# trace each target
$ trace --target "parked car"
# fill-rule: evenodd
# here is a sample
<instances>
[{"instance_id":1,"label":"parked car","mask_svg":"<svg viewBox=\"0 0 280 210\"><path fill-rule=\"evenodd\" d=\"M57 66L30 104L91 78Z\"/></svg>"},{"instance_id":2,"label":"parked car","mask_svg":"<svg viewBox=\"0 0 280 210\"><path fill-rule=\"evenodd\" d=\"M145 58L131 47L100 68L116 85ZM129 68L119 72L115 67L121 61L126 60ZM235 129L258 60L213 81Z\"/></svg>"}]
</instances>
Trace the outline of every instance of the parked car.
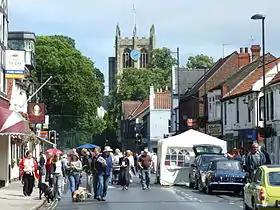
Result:
<instances>
[{"instance_id":1,"label":"parked car","mask_svg":"<svg viewBox=\"0 0 280 210\"><path fill-rule=\"evenodd\" d=\"M236 194L240 194L242 191L244 186L247 181L248 173L244 172L240 163L240 161L236 160L213 160L209 165L207 171L203 176L202 174L202 182L200 184L200 189L201 191L205 191L209 194L211 194L213 190L226 191L232 191ZM203 180L204 180L206 181L204 183Z\"/></svg>"},{"instance_id":2,"label":"parked car","mask_svg":"<svg viewBox=\"0 0 280 210\"><path fill-rule=\"evenodd\" d=\"M256 172L251 181L246 184L244 188L244 197L243 202L244 210L268 209L280 209L280 165L263 165L258 168Z\"/></svg>"},{"instance_id":3,"label":"parked car","mask_svg":"<svg viewBox=\"0 0 280 210\"><path fill-rule=\"evenodd\" d=\"M222 149L220 146L207 144L204 144L200 145L195 145L193 146L193 150L195 154L195 159L193 163L191 165L191 169L189 175L189 187L192 188L198 189L199 185L199 181L201 178L201 174L206 171L210 162L217 159L227 159L223 153L222 155Z\"/></svg>"}]
</instances>

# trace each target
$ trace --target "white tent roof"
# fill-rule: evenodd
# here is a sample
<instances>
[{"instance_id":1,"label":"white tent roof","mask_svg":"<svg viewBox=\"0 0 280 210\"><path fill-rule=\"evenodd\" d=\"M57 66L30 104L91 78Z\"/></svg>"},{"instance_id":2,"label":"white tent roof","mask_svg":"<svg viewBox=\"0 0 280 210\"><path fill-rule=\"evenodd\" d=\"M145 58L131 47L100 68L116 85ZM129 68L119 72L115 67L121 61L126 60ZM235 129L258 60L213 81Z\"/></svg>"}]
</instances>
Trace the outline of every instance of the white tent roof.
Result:
<instances>
[{"instance_id":1,"label":"white tent roof","mask_svg":"<svg viewBox=\"0 0 280 210\"><path fill-rule=\"evenodd\" d=\"M162 139L159 143L167 146L186 147L191 146L191 147L196 144L207 144L218 145L222 146L223 150L223 152L226 152L227 147L226 145L227 142L223 140L217 138L198 131L191 129L187 131L178 135L174 136L164 139Z\"/></svg>"}]
</instances>

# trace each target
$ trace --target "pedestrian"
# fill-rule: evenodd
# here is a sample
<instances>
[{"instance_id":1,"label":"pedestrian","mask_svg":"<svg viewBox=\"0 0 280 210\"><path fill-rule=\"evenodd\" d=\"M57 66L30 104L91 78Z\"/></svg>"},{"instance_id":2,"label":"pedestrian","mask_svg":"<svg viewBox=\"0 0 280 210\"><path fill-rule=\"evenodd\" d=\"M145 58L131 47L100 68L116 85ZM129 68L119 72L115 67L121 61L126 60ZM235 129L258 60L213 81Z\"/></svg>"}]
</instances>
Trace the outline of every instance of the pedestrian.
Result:
<instances>
[{"instance_id":1,"label":"pedestrian","mask_svg":"<svg viewBox=\"0 0 280 210\"><path fill-rule=\"evenodd\" d=\"M119 181L120 166L119 162L120 164L120 158L124 157L123 156L120 150L119 149L115 149L115 153L113 157L113 162L112 177L112 182L113 184L116 183L120 184L118 183Z\"/></svg>"},{"instance_id":2,"label":"pedestrian","mask_svg":"<svg viewBox=\"0 0 280 210\"><path fill-rule=\"evenodd\" d=\"M62 160L60 155L59 154L55 154L52 160L51 167L50 178L52 179L53 187L53 192L56 199L56 200L60 201L62 196L64 179L65 179L65 166L63 161Z\"/></svg>"},{"instance_id":3,"label":"pedestrian","mask_svg":"<svg viewBox=\"0 0 280 210\"><path fill-rule=\"evenodd\" d=\"M92 162L92 158L90 152L86 149L82 149L81 153L82 155L82 160L83 170L86 174L86 188L90 194L91 192L92 194L92 183L91 185L92 179L92 172L91 174L92 168L91 170Z\"/></svg>"},{"instance_id":4,"label":"pedestrian","mask_svg":"<svg viewBox=\"0 0 280 210\"><path fill-rule=\"evenodd\" d=\"M35 179L40 179L40 176L38 172L39 168L37 163L33 157L32 152L27 150L26 155L19 163L20 172L20 176L22 176L23 184L23 192L24 196L31 196L31 194L32 194L35 182Z\"/></svg>"},{"instance_id":5,"label":"pedestrian","mask_svg":"<svg viewBox=\"0 0 280 210\"><path fill-rule=\"evenodd\" d=\"M110 146L105 146L103 153L98 155L96 163L96 167L98 171L98 179L97 192L98 192L97 196L97 200L100 201L105 201L105 197L106 197L112 169L112 156L109 154L113 151Z\"/></svg>"},{"instance_id":6,"label":"pedestrian","mask_svg":"<svg viewBox=\"0 0 280 210\"><path fill-rule=\"evenodd\" d=\"M151 158L148 151L148 148L145 148L138 161L138 162L140 169L141 176L142 190L145 190L150 188L150 184L151 168L152 159Z\"/></svg>"},{"instance_id":7,"label":"pedestrian","mask_svg":"<svg viewBox=\"0 0 280 210\"><path fill-rule=\"evenodd\" d=\"M126 151L124 157L121 157L119 160L120 171L119 174L119 183L122 187L122 190L128 190L128 187L130 183L130 173L129 175L130 168L129 153L127 152Z\"/></svg>"},{"instance_id":8,"label":"pedestrian","mask_svg":"<svg viewBox=\"0 0 280 210\"><path fill-rule=\"evenodd\" d=\"M267 151L266 150L265 146L264 145L260 147L262 148L260 149L263 154L265 155L266 163L264 164L271 164L272 163L269 155Z\"/></svg>"},{"instance_id":9,"label":"pedestrian","mask_svg":"<svg viewBox=\"0 0 280 210\"><path fill-rule=\"evenodd\" d=\"M252 180L252 178L259 166L264 165L266 162L265 155L259 150L259 146L258 143L253 143L252 146L252 151L248 154L246 162L247 167L246 167L250 177Z\"/></svg>"},{"instance_id":10,"label":"pedestrian","mask_svg":"<svg viewBox=\"0 0 280 210\"><path fill-rule=\"evenodd\" d=\"M94 195L94 199L97 199L98 197L97 187L98 181L98 171L96 167L96 164L97 158L99 155L101 151L100 147L96 147L98 148L95 148L93 153L92 156L93 156L92 159L92 167L91 165L92 173L92 177L93 187Z\"/></svg>"},{"instance_id":11,"label":"pedestrian","mask_svg":"<svg viewBox=\"0 0 280 210\"><path fill-rule=\"evenodd\" d=\"M39 167L40 179L39 183L40 183L44 180L45 182L46 172L46 157L41 150L39 157L40 155L39 162Z\"/></svg>"},{"instance_id":12,"label":"pedestrian","mask_svg":"<svg viewBox=\"0 0 280 210\"><path fill-rule=\"evenodd\" d=\"M78 157L77 153L72 152L70 156L70 160L66 166L66 169L70 186L70 188L72 195L72 199L74 193L79 187L80 178L82 170L82 164L80 160L79 159L79 155Z\"/></svg>"},{"instance_id":13,"label":"pedestrian","mask_svg":"<svg viewBox=\"0 0 280 210\"><path fill-rule=\"evenodd\" d=\"M134 166L134 159L133 154L131 150L128 150L126 151L127 157L129 160L129 175L130 177L129 178L131 184L133 181L133 175L136 176L136 174Z\"/></svg>"},{"instance_id":14,"label":"pedestrian","mask_svg":"<svg viewBox=\"0 0 280 210\"><path fill-rule=\"evenodd\" d=\"M48 182L50 187L54 186L53 185L51 177L50 179L51 165L52 159L54 155L55 154L49 153L47 156L46 164L45 168L46 166L46 180L44 181Z\"/></svg>"}]
</instances>

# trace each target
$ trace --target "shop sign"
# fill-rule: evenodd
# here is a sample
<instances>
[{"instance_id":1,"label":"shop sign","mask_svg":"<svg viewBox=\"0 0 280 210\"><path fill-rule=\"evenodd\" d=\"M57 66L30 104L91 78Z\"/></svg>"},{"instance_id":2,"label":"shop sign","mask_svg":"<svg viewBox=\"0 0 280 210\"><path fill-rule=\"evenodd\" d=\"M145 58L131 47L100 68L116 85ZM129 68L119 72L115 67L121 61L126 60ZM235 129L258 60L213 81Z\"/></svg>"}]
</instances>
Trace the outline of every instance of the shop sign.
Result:
<instances>
[{"instance_id":1,"label":"shop sign","mask_svg":"<svg viewBox=\"0 0 280 210\"><path fill-rule=\"evenodd\" d=\"M216 136L220 136L222 132L221 125L222 124L208 124L207 127L207 133L210 135Z\"/></svg>"},{"instance_id":2,"label":"shop sign","mask_svg":"<svg viewBox=\"0 0 280 210\"><path fill-rule=\"evenodd\" d=\"M24 78L25 62L25 51L13 50L6 50L6 55L5 74L5 78L8 79L22 79Z\"/></svg>"},{"instance_id":3,"label":"shop sign","mask_svg":"<svg viewBox=\"0 0 280 210\"><path fill-rule=\"evenodd\" d=\"M45 104L43 103L29 103L28 106L29 122L32 123L45 123Z\"/></svg>"}]
</instances>

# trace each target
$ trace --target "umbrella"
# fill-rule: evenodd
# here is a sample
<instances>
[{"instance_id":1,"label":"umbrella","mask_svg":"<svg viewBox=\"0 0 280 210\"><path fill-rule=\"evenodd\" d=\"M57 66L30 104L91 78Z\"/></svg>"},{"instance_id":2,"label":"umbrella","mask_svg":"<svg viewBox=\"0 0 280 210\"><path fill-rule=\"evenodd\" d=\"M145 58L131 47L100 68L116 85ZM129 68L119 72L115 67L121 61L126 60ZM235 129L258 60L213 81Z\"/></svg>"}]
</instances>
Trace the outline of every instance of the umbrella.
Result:
<instances>
[{"instance_id":1,"label":"umbrella","mask_svg":"<svg viewBox=\"0 0 280 210\"><path fill-rule=\"evenodd\" d=\"M92 149L98 147L99 147L99 146L87 143L88 144L86 144L76 147L76 149Z\"/></svg>"},{"instance_id":2,"label":"umbrella","mask_svg":"<svg viewBox=\"0 0 280 210\"><path fill-rule=\"evenodd\" d=\"M50 153L57 154L63 154L63 152L61 150L54 148L50 149L49 149L44 152L48 154Z\"/></svg>"}]
</instances>

